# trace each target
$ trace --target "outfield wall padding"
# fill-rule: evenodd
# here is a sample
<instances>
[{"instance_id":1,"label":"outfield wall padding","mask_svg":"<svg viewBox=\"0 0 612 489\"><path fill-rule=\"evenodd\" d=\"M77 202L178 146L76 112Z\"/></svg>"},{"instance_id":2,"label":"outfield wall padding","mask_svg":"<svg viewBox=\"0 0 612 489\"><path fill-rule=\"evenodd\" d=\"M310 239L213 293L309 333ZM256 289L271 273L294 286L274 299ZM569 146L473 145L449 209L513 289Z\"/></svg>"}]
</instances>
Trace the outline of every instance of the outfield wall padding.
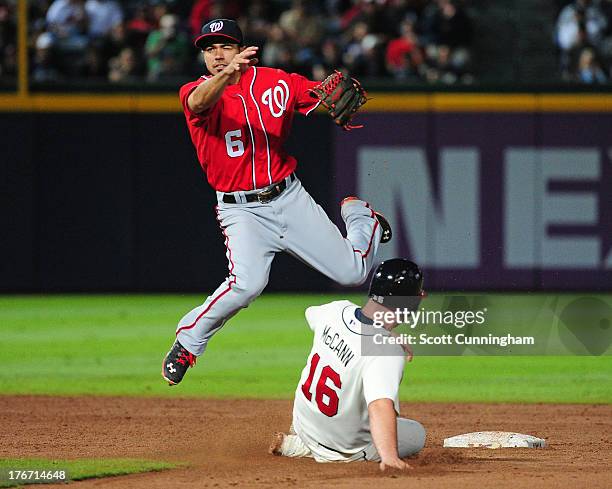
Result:
<instances>
[{"instance_id":1,"label":"outfield wall padding","mask_svg":"<svg viewBox=\"0 0 612 489\"><path fill-rule=\"evenodd\" d=\"M1 160L3 204L0 213L4 225L0 247L0 290L7 292L121 291L201 291L204 295L217 287L227 273L224 240L215 217L216 198L199 166L181 114L75 113L20 113L2 115L0 121L3 155ZM309 120L296 119L294 132L286 148L301 161L299 176L312 195L326 208L332 195L331 127L327 118L316 115ZM274 265L268 290L328 290L330 285L328 280L291 257L278 255Z\"/></svg>"},{"instance_id":2,"label":"outfield wall padding","mask_svg":"<svg viewBox=\"0 0 612 489\"><path fill-rule=\"evenodd\" d=\"M429 112L410 113L366 113L359 117L366 128L345 133L334 126L325 115L317 114L307 119L297 117L287 149L299 159L298 175L308 190L342 228L337 205L339 198L355 193L369 200L393 221L395 237L391 244L381 248L381 257L407 256L424 265L428 288L440 290L612 290L612 113L556 113ZM226 277L227 265L222 236L214 216L215 197L199 167L181 113L100 113L6 112L0 117L2 217L0 290L7 292L184 291L211 292ZM279 254L274 262L268 291L307 291L339 290L328 279L291 257Z\"/></svg>"}]
</instances>

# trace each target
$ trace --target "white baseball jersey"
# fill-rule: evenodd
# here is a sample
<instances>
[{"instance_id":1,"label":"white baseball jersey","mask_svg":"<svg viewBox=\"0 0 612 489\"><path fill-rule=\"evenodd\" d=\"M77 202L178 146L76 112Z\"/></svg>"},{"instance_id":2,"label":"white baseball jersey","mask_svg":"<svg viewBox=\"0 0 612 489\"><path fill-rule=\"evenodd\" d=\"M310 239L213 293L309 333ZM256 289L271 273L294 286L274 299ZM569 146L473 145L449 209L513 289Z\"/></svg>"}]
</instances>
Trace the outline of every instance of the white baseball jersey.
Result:
<instances>
[{"instance_id":1,"label":"white baseball jersey","mask_svg":"<svg viewBox=\"0 0 612 489\"><path fill-rule=\"evenodd\" d=\"M293 412L293 428L319 461L348 461L363 457L363 450L372 443L369 424L368 405L375 400L385 398L392 400L399 415L398 389L401 382L405 363L405 354L399 345L389 345L385 356L362 356L361 342L363 335L388 334L386 330L361 323L355 316L358 306L345 300L308 308L306 312L306 319L314 334L313 346L296 391Z\"/></svg>"}]
</instances>

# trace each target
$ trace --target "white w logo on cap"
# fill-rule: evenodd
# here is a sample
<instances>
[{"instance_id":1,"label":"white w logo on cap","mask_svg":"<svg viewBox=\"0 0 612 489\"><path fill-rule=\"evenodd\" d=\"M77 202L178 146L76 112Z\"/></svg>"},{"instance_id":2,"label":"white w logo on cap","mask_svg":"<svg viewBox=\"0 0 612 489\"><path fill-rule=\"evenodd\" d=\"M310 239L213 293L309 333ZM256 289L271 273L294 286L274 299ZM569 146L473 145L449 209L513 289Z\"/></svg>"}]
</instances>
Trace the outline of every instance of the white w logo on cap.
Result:
<instances>
[{"instance_id":1,"label":"white w logo on cap","mask_svg":"<svg viewBox=\"0 0 612 489\"><path fill-rule=\"evenodd\" d=\"M223 27L223 22L221 21L217 21L219 22L215 22L210 25L210 31L212 32L216 32L222 29Z\"/></svg>"}]
</instances>

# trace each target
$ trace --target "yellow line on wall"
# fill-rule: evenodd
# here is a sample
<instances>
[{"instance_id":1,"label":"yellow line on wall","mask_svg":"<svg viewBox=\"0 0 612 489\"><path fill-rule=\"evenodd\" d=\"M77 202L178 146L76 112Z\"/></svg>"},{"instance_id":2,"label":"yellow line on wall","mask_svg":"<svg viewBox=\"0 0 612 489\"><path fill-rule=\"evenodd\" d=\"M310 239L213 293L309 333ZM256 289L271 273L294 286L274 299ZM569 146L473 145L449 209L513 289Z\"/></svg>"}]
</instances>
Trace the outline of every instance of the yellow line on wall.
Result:
<instances>
[{"instance_id":1,"label":"yellow line on wall","mask_svg":"<svg viewBox=\"0 0 612 489\"><path fill-rule=\"evenodd\" d=\"M363 108L365 112L538 112L612 112L612 94L527 94L429 93L410 94L402 93L372 93L369 100ZM175 113L181 111L178 94L84 94L32 93L34 94L0 94L0 111L7 112L96 112Z\"/></svg>"},{"instance_id":2,"label":"yellow line on wall","mask_svg":"<svg viewBox=\"0 0 612 489\"><path fill-rule=\"evenodd\" d=\"M178 96L165 95L103 94L79 94L75 95L48 93L39 93L28 96L0 95L0 111L29 112L179 112L181 108Z\"/></svg>"},{"instance_id":3,"label":"yellow line on wall","mask_svg":"<svg viewBox=\"0 0 612 489\"><path fill-rule=\"evenodd\" d=\"M537 107L537 100L538 96L534 94L447 94L432 94L432 110L436 112L528 112L535 111Z\"/></svg>"},{"instance_id":4,"label":"yellow line on wall","mask_svg":"<svg viewBox=\"0 0 612 489\"><path fill-rule=\"evenodd\" d=\"M429 111L431 103L430 96L426 94L383 93L368 93L368 100L361 110L375 112L409 112L413 111L418 112Z\"/></svg>"},{"instance_id":5,"label":"yellow line on wall","mask_svg":"<svg viewBox=\"0 0 612 489\"><path fill-rule=\"evenodd\" d=\"M538 99L540 110L548 112L566 111L573 112L612 112L612 94L542 94Z\"/></svg>"}]
</instances>

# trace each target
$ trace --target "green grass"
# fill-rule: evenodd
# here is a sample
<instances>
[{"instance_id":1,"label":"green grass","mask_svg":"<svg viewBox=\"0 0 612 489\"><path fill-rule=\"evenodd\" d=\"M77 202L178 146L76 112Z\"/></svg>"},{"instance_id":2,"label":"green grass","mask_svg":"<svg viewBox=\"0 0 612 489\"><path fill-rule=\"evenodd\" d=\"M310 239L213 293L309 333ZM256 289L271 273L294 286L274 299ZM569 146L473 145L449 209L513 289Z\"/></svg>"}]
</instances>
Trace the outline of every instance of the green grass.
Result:
<instances>
[{"instance_id":1,"label":"green grass","mask_svg":"<svg viewBox=\"0 0 612 489\"><path fill-rule=\"evenodd\" d=\"M15 487L21 485L16 481L9 480L9 471L19 470L24 471L66 471L69 479L74 481L92 478L97 478L163 470L174 468L178 465L163 462L144 460L122 459L90 459L68 460L30 459L0 459L0 488Z\"/></svg>"},{"instance_id":2,"label":"green grass","mask_svg":"<svg viewBox=\"0 0 612 489\"><path fill-rule=\"evenodd\" d=\"M303 317L303 310L310 305L323 303L341 297L314 295L267 295L261 297L231 320L212 340L206 353L180 386L169 388L160 378L161 360L173 341L176 322L183 314L202 301L204 297L171 295L45 296L0 296L0 394L169 396L233 398L291 398L310 348L312 337ZM401 392L402 401L482 401L586 403L612 403L612 357L569 356L507 357L498 356L428 357L422 356L407 366ZM516 303L534 296L515 296L508 299ZM358 302L362 297L352 296Z\"/></svg>"}]
</instances>

